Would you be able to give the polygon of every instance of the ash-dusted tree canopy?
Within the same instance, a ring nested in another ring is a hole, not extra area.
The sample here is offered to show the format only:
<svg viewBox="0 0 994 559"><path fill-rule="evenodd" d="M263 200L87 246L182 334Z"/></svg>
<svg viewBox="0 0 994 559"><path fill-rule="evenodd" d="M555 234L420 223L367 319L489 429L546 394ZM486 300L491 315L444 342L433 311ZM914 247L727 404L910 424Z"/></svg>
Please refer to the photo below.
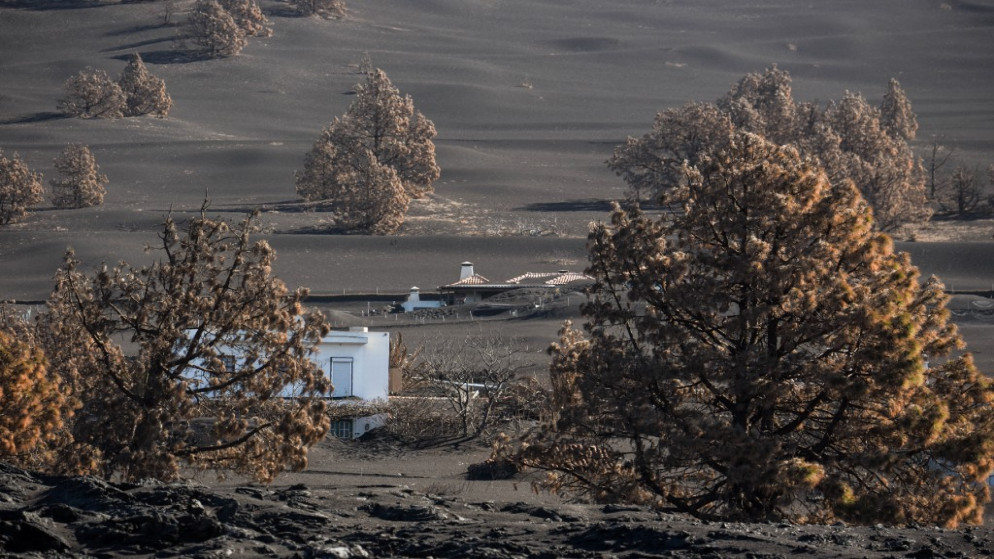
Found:
<svg viewBox="0 0 994 559"><path fill-rule="evenodd" d="M394 232L402 225L409 206L410 198L395 170L391 167L381 164L369 149L358 148L351 152L339 149L334 140L324 141L319 140L305 158L305 168L312 170L323 169L327 174L327 188L322 197L336 213L336 226L342 230L378 234L389 234ZM343 124L337 118L321 137L337 138Z"/></svg>
<svg viewBox="0 0 994 559"><path fill-rule="evenodd" d="M296 173L295 181L297 194L307 201L320 202L337 213L339 222L346 228L364 232L390 233L401 225L409 199L422 197L431 192L433 183L440 175L432 140L436 134L434 124L415 110L411 96L402 96L383 71L378 69L368 73L365 80L355 86L356 98L342 117L336 119L325 129L305 158L304 169ZM361 217L359 213L372 211L376 218Z"/></svg>
<svg viewBox="0 0 994 559"><path fill-rule="evenodd" d="M250 241L255 215L231 229L227 223L200 215L181 227L170 218L164 225L154 263L140 268L125 263L86 274L71 251L58 275L46 319L67 348L59 358L71 365L85 385L83 405L72 428L75 443L93 449L103 475L119 474L126 480L179 478L181 464L235 472L268 482L285 469L303 469L308 447L324 436L329 426L323 399L331 387L324 375L308 358L328 327L321 314L304 310L301 304L306 290L291 291L271 273L275 252L265 241ZM287 388L300 397L288 399L279 397Z"/></svg>
<svg viewBox="0 0 994 559"><path fill-rule="evenodd" d="M72 434L74 419L82 404L81 396L86 395L92 385L91 379L80 374L79 361L80 355L89 358L88 350L93 348L80 337L66 336L73 329L64 324L50 321L51 315L43 312L31 320L8 303L0 303L0 333L5 333L30 353L44 358L43 362L31 360L26 362L34 377L21 377L21 381L34 385L30 390L23 385L19 389L20 401L16 397L10 405L20 407L21 411L8 410L3 413L14 417L35 403L26 421L18 427L28 432L14 437L25 441L25 436L36 436L29 450L5 457L4 460L31 469L59 475L88 475L98 471L99 461L94 448L76 444ZM38 364L45 364L44 371L39 368L30 369ZM34 435L28 435L33 429L38 429Z"/></svg>
<svg viewBox="0 0 994 559"><path fill-rule="evenodd" d="M172 100L166 90L164 81L150 73L138 53L134 53L129 56L129 61L119 78L118 83L126 99L125 103L124 116L138 116L150 114L163 119L172 107Z"/></svg>
<svg viewBox="0 0 994 559"><path fill-rule="evenodd" d="M108 181L107 176L99 172L99 168L93 155L88 146L77 144L69 144L63 152L54 159L53 163L59 174L57 178L50 180L52 188L52 202L55 207L62 208L83 208L102 204L105 193L105 186Z"/></svg>
<svg viewBox="0 0 994 559"><path fill-rule="evenodd" d="M30 170L26 163L16 153L10 158L6 157L0 149L0 225L5 225L27 213L27 209L42 202L43 198L43 188L40 174Z"/></svg>
<svg viewBox="0 0 994 559"><path fill-rule="evenodd" d="M915 139L919 126L917 118L912 109L911 103L897 80L891 77L888 86L888 91L884 96L880 108L882 126L892 135L908 141Z"/></svg>
<svg viewBox="0 0 994 559"><path fill-rule="evenodd" d="M22 461L61 428L63 422L66 418L63 414L68 396L63 390L60 379L49 371L44 354L38 347L16 339L13 334L0 328L0 459Z"/></svg>
<svg viewBox="0 0 994 559"><path fill-rule="evenodd" d="M317 15L326 18L341 18L346 16L346 4L344 0L286 0L300 13L307 16L312 15Z"/></svg>
<svg viewBox="0 0 994 559"><path fill-rule="evenodd" d="M597 279L584 309L586 333L567 328L553 349L552 379L557 414L546 428L534 431L519 456L525 464L549 470L552 489L582 491L602 501L635 501L686 512L705 519L828 521L940 524L979 522L990 493L985 479L994 467L994 389L968 356L940 359L963 343L948 318L942 285L934 278L922 283L907 254L894 252L889 236L874 232L871 211L850 181L832 182L823 170L792 147L778 146L754 134L735 133L721 150L701 156L669 195L675 212L655 220L636 208L615 210L610 223L597 225L589 236L589 273Z"/></svg>
<svg viewBox="0 0 994 559"><path fill-rule="evenodd" d="M105 71L88 68L81 71L67 80L64 85L65 95L58 103L58 109L68 116L84 118L120 118L124 113L126 106L126 97L119 84L113 81Z"/></svg>
<svg viewBox="0 0 994 559"><path fill-rule="evenodd" d="M218 0L221 7L232 17L235 22L244 32L246 36L268 37L272 35L272 28L268 19L263 13L256 0Z"/></svg>
<svg viewBox="0 0 994 559"><path fill-rule="evenodd" d="M193 41L210 57L224 57L237 55L247 43L245 30L241 28L232 15L225 10L217 0L197 0L190 15L189 22L190 33Z"/></svg>
<svg viewBox="0 0 994 559"><path fill-rule="evenodd" d="M928 219L930 211L927 205L924 169L907 142L914 138L918 125L909 100L896 80L891 80L880 108L870 105L860 95L847 92L841 100L831 102L824 108L808 103L798 103L792 97L790 74L773 66L762 74L749 74L736 83L726 95L713 103L692 103L680 108L671 108L657 114L652 131L639 138L631 138L617 149L608 163L630 186L636 198L661 196L678 186L682 177L681 166L686 160L692 167L705 157L725 149L735 131L756 133L775 143L794 145L803 155L817 159L833 183L853 181L873 208L876 226L885 231Z"/></svg>

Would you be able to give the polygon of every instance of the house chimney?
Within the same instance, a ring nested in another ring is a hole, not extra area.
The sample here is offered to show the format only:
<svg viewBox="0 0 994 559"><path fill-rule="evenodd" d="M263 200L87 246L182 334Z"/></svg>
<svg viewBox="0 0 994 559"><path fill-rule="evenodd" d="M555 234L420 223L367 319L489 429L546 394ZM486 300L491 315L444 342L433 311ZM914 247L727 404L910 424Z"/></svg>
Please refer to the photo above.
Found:
<svg viewBox="0 0 994 559"><path fill-rule="evenodd" d="M474 270L472 262L465 261L461 265L460 280L463 280L474 275Z"/></svg>
<svg viewBox="0 0 994 559"><path fill-rule="evenodd" d="M409 302L420 302L419 288L415 286L411 288L408 299Z"/></svg>

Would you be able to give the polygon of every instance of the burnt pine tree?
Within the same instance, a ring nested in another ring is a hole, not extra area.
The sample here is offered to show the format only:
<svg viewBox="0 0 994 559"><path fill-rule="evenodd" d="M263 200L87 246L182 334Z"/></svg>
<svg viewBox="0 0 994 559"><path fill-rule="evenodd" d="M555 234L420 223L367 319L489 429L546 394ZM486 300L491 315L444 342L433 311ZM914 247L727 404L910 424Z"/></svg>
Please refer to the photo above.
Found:
<svg viewBox="0 0 994 559"><path fill-rule="evenodd" d="M15 219L25 215L28 208L43 202L43 190L40 173L32 172L16 152L11 158L7 158L0 149L0 225L6 225Z"/></svg>
<svg viewBox="0 0 994 559"><path fill-rule="evenodd" d="M680 108L671 108L657 114L652 130L639 138L631 138L617 149L607 164L629 184L636 199L657 197L666 190L676 188L683 177L681 166L685 160L693 167L700 160L724 149L735 131L752 132L778 144L792 144L806 156L816 158L833 183L853 181L873 208L876 226L882 230L893 230L905 224L926 220L930 215L926 198L924 169L908 144L917 131L917 122L910 103L897 81L892 79L880 107L871 106L860 95L847 93L842 100L832 102L823 108L810 103L798 103L792 97L790 74L773 66L762 74L747 74L715 103L692 103Z"/></svg>
<svg viewBox="0 0 994 559"><path fill-rule="evenodd" d="M381 164L370 150L355 146L351 151L339 148L342 144L335 141L342 132L342 121L337 118L325 132L328 141L319 141L306 156L305 169L326 169L326 190L323 195L327 205L335 212L336 227L343 232L357 232L377 234L389 234L394 232L402 225L409 206L410 198L395 170L391 167Z"/></svg>
<svg viewBox="0 0 994 559"><path fill-rule="evenodd" d="M892 135L908 141L915 139L919 126L917 118L912 109L912 104L896 79L891 78L888 85L888 89L883 98L880 108L882 126Z"/></svg>
<svg viewBox="0 0 994 559"><path fill-rule="evenodd" d="M232 17L235 22L244 32L248 36L268 37L272 35L272 30L269 20L263 13L256 0L219 0L219 4Z"/></svg>
<svg viewBox="0 0 994 559"><path fill-rule="evenodd" d="M99 463L93 448L75 443L72 434L72 427L77 412L81 406L80 394L89 392L90 380L80 375L79 356L91 357L87 349L92 349L81 336L66 335L73 328L52 322L48 313L40 313L31 321L10 304L0 302L0 331L14 340L29 352L45 358L42 362L33 361L20 363L45 364L44 377L40 368L33 369L34 376L21 377L20 381L35 385L31 390L23 389L19 397L22 402L28 400L41 404L34 407L33 418L20 426L27 431L38 428L40 432L29 448L3 459L30 469L62 475L85 475L97 472ZM14 417L17 413L9 410L3 413ZM24 407L25 403L15 404Z"/></svg>
<svg viewBox="0 0 994 559"><path fill-rule="evenodd" d="M58 109L68 116L84 118L120 118L124 113L126 105L126 98L120 86L110 78L108 74L102 70L95 70L88 68L81 71L67 80L64 85L65 95L58 103Z"/></svg>
<svg viewBox="0 0 994 559"><path fill-rule="evenodd" d="M150 73L138 53L134 53L129 56L129 61L119 78L118 83L126 99L125 103L124 116L138 116L150 114L163 119L172 107L172 100L166 90L164 81Z"/></svg>
<svg viewBox="0 0 994 559"><path fill-rule="evenodd" d="M295 7L298 12L305 16L316 15L326 18L341 18L346 16L346 4L344 0L287 0L291 5Z"/></svg>
<svg viewBox="0 0 994 559"><path fill-rule="evenodd" d="M301 307L304 290L291 291L271 273L275 253L265 241L250 241L256 215L235 226L201 215L180 228L170 217L163 226L155 262L142 268L123 264L86 274L71 251L58 275L45 320L69 347L63 356L87 383L72 434L76 444L93 450L101 474L135 480L147 478L178 479L181 465L232 471L270 482L280 471L305 467L308 447L326 435L329 425L322 396L330 390L329 382L308 357L328 327L322 316ZM291 390L297 398L280 398L284 390Z"/></svg>
<svg viewBox="0 0 994 559"><path fill-rule="evenodd" d="M985 479L994 467L994 390L968 356L939 360L962 343L943 306L947 298L935 277L922 283L907 254L894 252L889 236L874 232L870 210L850 181L832 183L820 168L790 147L777 146L753 134L737 133L723 151L703 157L666 199L680 210L656 220L636 208L615 210L610 223L594 226L589 238L590 274L597 279L585 307L585 333L567 327L551 350L555 413L547 428L534 431L518 455L523 464L548 470L551 489L581 491L601 501L634 501L685 512L705 519L825 521L943 524L979 522L990 493Z"/></svg>
<svg viewBox="0 0 994 559"><path fill-rule="evenodd" d="M5 461L26 462L32 453L60 429L66 418L63 414L66 409L67 393L63 391L60 379L49 371L43 352L35 346L15 338L12 332L0 328L0 459Z"/></svg>
<svg viewBox="0 0 994 559"><path fill-rule="evenodd" d="M77 144L69 144L63 152L54 159L53 163L58 173L58 177L50 180L52 188L52 204L58 208L83 208L102 204L105 193L105 186L108 181L107 176L99 172L99 168L93 155L88 146Z"/></svg>
<svg viewBox="0 0 994 559"><path fill-rule="evenodd" d="M356 221L353 191L357 188L373 190L366 197L371 200L379 200L393 208L407 208L407 199L423 197L432 191L432 183L441 175L435 159L435 149L432 140L436 134L434 124L415 110L411 96L401 95L381 69L368 72L365 80L355 86L356 98L343 116L334 120L322 133L306 156L303 170L295 173L296 193L307 201L320 202L339 214L343 223L347 225ZM400 224L372 227L361 224L356 230L373 232L377 229L387 232L394 230ZM385 208L381 213L395 221L396 212ZM379 172L380 167L390 169L391 173ZM397 179L402 188L397 190L393 177Z"/></svg>
<svg viewBox="0 0 994 559"><path fill-rule="evenodd" d="M192 39L209 57L224 57L237 55L246 44L246 34L233 17L215 0L197 0L191 13L188 24Z"/></svg>

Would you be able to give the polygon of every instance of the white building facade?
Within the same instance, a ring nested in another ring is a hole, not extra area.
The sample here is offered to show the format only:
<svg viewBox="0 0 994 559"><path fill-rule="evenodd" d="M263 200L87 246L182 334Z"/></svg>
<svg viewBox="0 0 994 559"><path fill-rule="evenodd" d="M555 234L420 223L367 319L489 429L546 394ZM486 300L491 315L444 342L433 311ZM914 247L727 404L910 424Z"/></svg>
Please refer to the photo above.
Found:
<svg viewBox="0 0 994 559"><path fill-rule="evenodd" d="M333 331L322 339L311 359L328 375L334 387L331 398L357 398L363 400L379 400L386 401L389 395L389 357L390 341L388 332L370 332L366 327L354 327L347 331Z"/></svg>
<svg viewBox="0 0 994 559"><path fill-rule="evenodd" d="M387 403L389 395L389 364L390 342L389 332L370 332L366 327L354 327L346 331L332 331L321 340L310 358L333 384L329 405L349 405L356 410L353 417L333 422L332 434L344 438L354 438L385 424L386 418L385 414L362 414L363 403ZM232 348L221 359L229 370L245 364L240 362L244 357ZM203 373L190 368L187 378L196 385L203 385L208 381ZM299 395L302 387L298 385L287 385L278 396L285 398L293 398Z"/></svg>
<svg viewBox="0 0 994 559"><path fill-rule="evenodd" d="M333 406L338 402L359 405L355 416L332 421L331 434L340 438L356 438L375 428L383 426L387 419L385 414L363 415L361 411L361 402L387 402L389 394L389 362L390 340L388 332L370 332L366 327L354 327L346 331L332 331L322 339L312 359L333 383L332 401L328 403Z"/></svg>

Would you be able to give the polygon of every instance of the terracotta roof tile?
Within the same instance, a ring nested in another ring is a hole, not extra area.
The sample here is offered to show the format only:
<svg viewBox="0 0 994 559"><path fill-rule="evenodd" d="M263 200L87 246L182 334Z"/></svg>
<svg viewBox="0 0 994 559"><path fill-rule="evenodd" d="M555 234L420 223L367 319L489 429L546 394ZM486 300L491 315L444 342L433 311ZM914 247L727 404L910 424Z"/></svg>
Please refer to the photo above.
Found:
<svg viewBox="0 0 994 559"><path fill-rule="evenodd" d="M481 275L477 274L474 274L470 276L460 280L450 285L453 286L483 285L491 283L488 279Z"/></svg>
<svg viewBox="0 0 994 559"><path fill-rule="evenodd" d="M507 283L518 284L525 282L537 284L538 283L546 285L565 285L573 282L582 281L592 281L593 278L582 273L570 272L529 272L507 280Z"/></svg>
<svg viewBox="0 0 994 559"><path fill-rule="evenodd" d="M585 274L574 272L568 272L564 273L558 274L553 278L545 282L550 285L563 285L580 281L593 281L593 278Z"/></svg>

